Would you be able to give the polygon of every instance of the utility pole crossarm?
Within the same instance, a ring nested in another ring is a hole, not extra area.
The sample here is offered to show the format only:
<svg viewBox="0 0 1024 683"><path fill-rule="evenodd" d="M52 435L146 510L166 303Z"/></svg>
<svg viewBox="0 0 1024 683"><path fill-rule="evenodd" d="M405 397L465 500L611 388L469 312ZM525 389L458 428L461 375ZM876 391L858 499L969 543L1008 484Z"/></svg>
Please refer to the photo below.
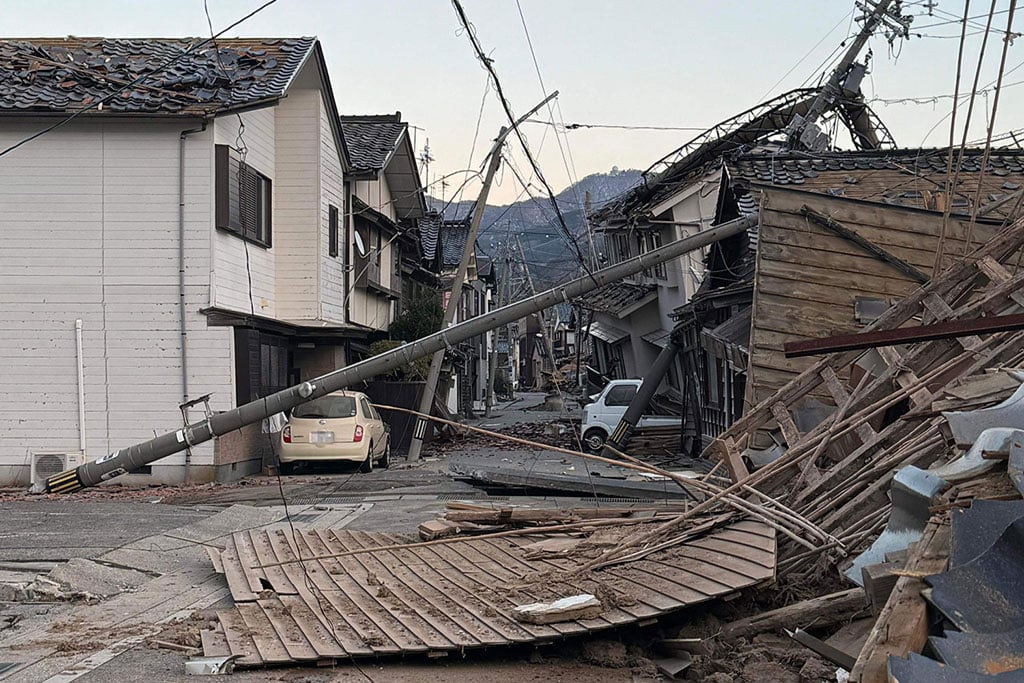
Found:
<svg viewBox="0 0 1024 683"><path fill-rule="evenodd" d="M855 61L867 42L879 27L885 25L907 35L910 18L891 14L890 7L898 12L901 4L899 0L865 0L864 9L870 12L865 15L863 27L848 48L804 116L796 116L786 129L787 145L790 149L814 149L818 143L821 134L816 132L816 122L826 112L834 108L847 89L859 92L859 83L866 70L861 64L859 74L854 74ZM854 83L847 84L848 77Z"/></svg>

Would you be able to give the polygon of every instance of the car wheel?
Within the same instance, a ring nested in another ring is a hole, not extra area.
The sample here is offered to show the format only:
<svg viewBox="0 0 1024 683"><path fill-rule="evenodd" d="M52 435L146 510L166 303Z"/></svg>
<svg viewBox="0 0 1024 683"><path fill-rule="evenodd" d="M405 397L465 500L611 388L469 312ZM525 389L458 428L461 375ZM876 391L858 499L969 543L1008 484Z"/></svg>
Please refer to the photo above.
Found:
<svg viewBox="0 0 1024 683"><path fill-rule="evenodd" d="M371 441L368 446L368 450L366 458L360 466L359 471L365 473L372 472L373 468L373 444Z"/></svg>
<svg viewBox="0 0 1024 683"><path fill-rule="evenodd" d="M606 440L606 436L603 430L596 428L592 428L583 435L583 444L587 451L592 454L601 454Z"/></svg>
<svg viewBox="0 0 1024 683"><path fill-rule="evenodd" d="M295 463L291 462L279 462L278 470L281 475L289 475L293 473L295 469Z"/></svg>
<svg viewBox="0 0 1024 683"><path fill-rule="evenodd" d="M378 466L382 469L387 469L390 464L390 439L386 438L384 449L384 451L380 458L378 462Z"/></svg>

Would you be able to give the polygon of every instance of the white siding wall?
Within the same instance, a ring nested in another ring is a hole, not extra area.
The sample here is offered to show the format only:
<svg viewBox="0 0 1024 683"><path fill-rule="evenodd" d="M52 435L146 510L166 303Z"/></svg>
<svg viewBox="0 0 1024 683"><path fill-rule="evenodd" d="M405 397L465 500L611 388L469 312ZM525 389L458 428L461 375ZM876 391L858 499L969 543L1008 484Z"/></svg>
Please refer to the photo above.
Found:
<svg viewBox="0 0 1024 683"><path fill-rule="evenodd" d="M391 322L392 304L386 297L363 289L355 289L352 293L351 315L352 322L383 330L388 328ZM380 179L375 181L357 181L354 186L354 194L372 208L394 220L395 213L386 179L381 175ZM388 236L383 235L381 244L387 244L382 250L380 258L380 278L382 283L389 286L392 267L392 245L387 243ZM350 253L355 253L354 243L350 248Z"/></svg>
<svg viewBox="0 0 1024 683"><path fill-rule="evenodd" d="M178 333L178 133L189 124L110 120L73 123L8 154L0 165L0 231L5 240L0 255L0 376L5 377L5 390L0 393L0 482L26 481L31 451L77 451L79 430L75 338L75 319L83 319L87 456L96 457L180 427L180 337ZM211 199L213 182L212 137L210 131L188 138L186 157L186 297L191 396L214 392L214 408L230 408L233 394L230 329L208 327L198 309L209 304ZM0 131L0 145L7 145L41 128L41 121L6 122ZM212 464L212 443L194 450L194 464ZM183 462L183 453L160 461L156 467Z"/></svg>
<svg viewBox="0 0 1024 683"><path fill-rule="evenodd" d="M331 112L323 98L318 96L320 161L320 244L320 288L319 299L322 319L339 324L346 322L345 317L346 282L344 241L348 239L346 227L349 219L343 214L347 208L344 199L345 190L343 172L329 117ZM329 205L337 206L339 213L339 256L330 258L328 251Z"/></svg>
<svg viewBox="0 0 1024 683"><path fill-rule="evenodd" d="M319 142L319 93L315 90L294 90L277 108L275 131L278 154L276 162L274 225L274 258L276 262L277 318L288 320L311 320L317 318L317 256L319 248L316 228L320 218L318 214L320 153Z"/></svg>
<svg viewBox="0 0 1024 683"><path fill-rule="evenodd" d="M271 317L275 317L275 251L245 241L232 234L217 230L214 236L213 246L215 281L213 285L213 298L216 306L236 311ZM240 114L244 127L243 139L247 150L245 162L272 180L273 194L272 203L275 208L280 196L277 188L274 153L275 149L275 107ZM216 144L237 145L239 118L233 115L218 118L213 125ZM275 227L272 223L272 242L276 242L273 235ZM249 285L250 277L252 282L251 293Z"/></svg>
<svg viewBox="0 0 1024 683"><path fill-rule="evenodd" d="M704 262L707 252L706 247L684 255L666 264L669 287L659 286L659 306L663 329L671 330L674 324L671 314L675 308L688 302L704 277ZM681 201L673 206L669 214L671 220L678 222L701 222L704 227L688 226L670 226L674 234L672 239L680 239L692 236L709 227L714 219L718 200L718 176L716 174L707 178Z"/></svg>

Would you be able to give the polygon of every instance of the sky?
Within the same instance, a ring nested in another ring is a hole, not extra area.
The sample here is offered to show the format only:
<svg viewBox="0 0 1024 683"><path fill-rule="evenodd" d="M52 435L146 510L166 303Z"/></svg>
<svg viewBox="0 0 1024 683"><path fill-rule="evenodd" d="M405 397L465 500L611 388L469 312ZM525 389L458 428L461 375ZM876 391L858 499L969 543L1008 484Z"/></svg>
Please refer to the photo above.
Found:
<svg viewBox="0 0 1024 683"><path fill-rule="evenodd" d="M645 169L705 129L786 90L817 81L848 36L858 30L852 0L518 0L463 0L464 9L495 69L516 117L558 89L557 106L543 109L522 129L545 178L556 193L578 178L615 167ZM355 114L400 112L412 126L418 153L428 145L432 160L425 172L431 194L448 198L460 188L467 200L476 196L479 182L462 171L482 169L490 143L507 120L449 0L280 0L225 35L266 37L316 35L322 43L339 110ZM881 34L870 40L871 71L862 89L901 147L948 145L963 2L937 0L930 16L926 0L904 1L904 13L916 15L910 31L924 35L890 43ZM210 35L202 0L0 0L4 37L56 36L173 37ZM967 139L983 141L991 109L1010 0L998 0L979 78L979 89L989 86L976 100ZM1024 40L1010 41L995 127L997 135L1024 125ZM971 2L960 92L970 93L990 3ZM213 25L217 32L262 4L262 0L208 0ZM488 203L504 204L526 196L514 173L505 168L499 173ZM517 140L510 143L505 154L537 197L543 193ZM958 118L962 126L970 98L960 99ZM582 127L566 131L562 124L623 127ZM1017 15L1014 26L1024 32L1024 17Z"/></svg>

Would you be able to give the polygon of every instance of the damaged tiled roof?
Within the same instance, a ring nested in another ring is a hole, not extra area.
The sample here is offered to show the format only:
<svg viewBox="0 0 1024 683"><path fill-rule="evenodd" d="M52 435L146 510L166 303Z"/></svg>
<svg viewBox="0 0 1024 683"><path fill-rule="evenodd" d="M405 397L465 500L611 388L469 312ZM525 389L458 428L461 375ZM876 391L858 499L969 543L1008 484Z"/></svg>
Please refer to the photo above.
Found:
<svg viewBox="0 0 1024 683"><path fill-rule="evenodd" d="M618 317L626 315L645 303L648 299L657 297L657 286L653 284L636 284L628 282L614 282L594 290L579 300L580 305L584 308L595 311L609 313Z"/></svg>
<svg viewBox="0 0 1024 683"><path fill-rule="evenodd" d="M70 114L100 102L143 75L146 79L88 111L90 115L130 114L209 115L282 97L293 77L318 43L314 37L290 38L247 38L221 39L188 52L204 40L199 38L157 38L129 39L68 37L0 40L0 113Z"/></svg>
<svg viewBox="0 0 1024 683"><path fill-rule="evenodd" d="M349 152L354 171L379 171L383 169L389 157L394 150L408 124L402 122L400 113L386 115L346 116L340 117L343 132Z"/></svg>
<svg viewBox="0 0 1024 683"><path fill-rule="evenodd" d="M745 213L756 213L759 192L751 184L791 185L798 189L831 195L941 211L945 188L948 151L940 149L824 153L811 156L806 153L792 154L751 154L726 157L725 163L734 181L734 190L740 210ZM954 213L970 212L980 182L981 186L980 205L986 204L1024 187L1024 150L993 149L983 174L981 167L983 149L967 149L962 157L957 187L953 198L952 209ZM993 216L1004 215L996 211Z"/></svg>

